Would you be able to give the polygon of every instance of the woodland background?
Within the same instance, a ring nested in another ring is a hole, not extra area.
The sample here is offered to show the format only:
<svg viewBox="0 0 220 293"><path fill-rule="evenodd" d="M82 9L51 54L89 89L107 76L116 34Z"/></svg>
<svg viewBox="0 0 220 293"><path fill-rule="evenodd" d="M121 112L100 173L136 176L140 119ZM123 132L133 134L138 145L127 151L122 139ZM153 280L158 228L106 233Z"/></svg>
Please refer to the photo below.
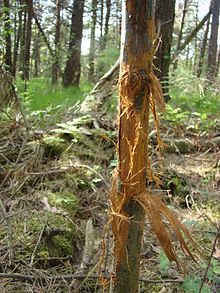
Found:
<svg viewBox="0 0 220 293"><path fill-rule="evenodd" d="M106 226L108 222L108 194L112 172L117 163L115 148L117 141L117 84L119 65L121 26L121 1L115 0L34 1L30 0L2 0L0 4L0 214L0 291L5 292L96 292L101 292L101 282L108 289L108 277L111 273L111 253L112 237ZM161 189L167 205L178 213L183 222L190 228L204 255L196 264L179 254L186 272L177 272L175 265L170 264L151 231L147 222L141 258L142 265L140 283L140 292L220 292L220 254L218 245L219 231L219 196L220 176L219 169L220 125L219 114L220 110L219 77L220 56L219 37L219 0L210 1L188 0L181 1L169 0L157 0L155 19L156 28L154 70L162 84L167 111L160 115L161 122L160 131L166 146L161 156L157 154L155 133L151 116L150 156L155 172L161 181Z"/></svg>

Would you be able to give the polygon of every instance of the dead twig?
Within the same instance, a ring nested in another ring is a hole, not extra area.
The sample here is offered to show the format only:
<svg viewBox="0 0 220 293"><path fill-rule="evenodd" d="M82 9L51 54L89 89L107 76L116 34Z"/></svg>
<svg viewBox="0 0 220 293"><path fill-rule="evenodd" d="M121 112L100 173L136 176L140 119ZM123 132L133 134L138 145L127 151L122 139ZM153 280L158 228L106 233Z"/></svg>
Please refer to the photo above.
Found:
<svg viewBox="0 0 220 293"><path fill-rule="evenodd" d="M99 275L87 275L83 274L81 275L77 274L61 275L47 276L41 275L43 276L32 275L28 275L16 273L0 273L0 279L6 278L7 279L11 279L26 280L31 282L31 283L37 280L48 280L53 281L66 280L79 279L77 280L88 279L99 279ZM175 283L179 284L183 283L184 279L161 279L157 280L140 278L139 280L140 282L156 284L163 283ZM110 278L110 276L107 277Z"/></svg>
<svg viewBox="0 0 220 293"><path fill-rule="evenodd" d="M31 256L30 265L31 266L33 265L34 261L37 251L38 248L40 244L45 228L45 223L43 227L44 228L42 228L40 233L36 244L33 252Z"/></svg>

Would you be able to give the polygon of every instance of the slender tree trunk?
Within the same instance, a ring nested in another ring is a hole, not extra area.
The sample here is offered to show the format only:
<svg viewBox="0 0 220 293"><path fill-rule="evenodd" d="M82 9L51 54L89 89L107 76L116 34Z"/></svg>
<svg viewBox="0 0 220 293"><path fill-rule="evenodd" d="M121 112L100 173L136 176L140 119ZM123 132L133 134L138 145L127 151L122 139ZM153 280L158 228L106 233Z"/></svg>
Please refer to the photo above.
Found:
<svg viewBox="0 0 220 293"><path fill-rule="evenodd" d="M97 0L92 0L92 20L90 38L90 42L89 59L89 69L88 76L90 81L93 82L95 81L94 72L95 74L95 33L97 18Z"/></svg>
<svg viewBox="0 0 220 293"><path fill-rule="evenodd" d="M194 39L194 58L193 69L195 75L196 72L196 68L198 56L198 39L197 34ZM196 1L195 6L195 24L197 28L199 22L198 17L198 13L199 13L198 9L199 5L198 1Z"/></svg>
<svg viewBox="0 0 220 293"><path fill-rule="evenodd" d="M216 76L217 78L219 74L220 60L220 47L219 45L218 53L217 64Z"/></svg>
<svg viewBox="0 0 220 293"><path fill-rule="evenodd" d="M168 1L160 0L156 0L156 11L155 18L156 22L157 34L161 38L161 42L156 53L156 58L154 62L156 68L156 72L155 70L157 76L160 80L162 84L163 94L164 94L164 98L166 102L170 100L169 91L169 68L171 59L170 56L171 52L172 38L173 28L175 16L175 0L166 0Z"/></svg>
<svg viewBox="0 0 220 293"><path fill-rule="evenodd" d="M6 45L5 60L5 69L10 72L12 73L13 72L12 65L12 47L11 36L11 32L10 13L10 1L8 0L4 0L4 23L5 41Z"/></svg>
<svg viewBox="0 0 220 293"><path fill-rule="evenodd" d="M22 10L20 9L18 13L18 25L17 23L17 19L15 19L15 32L14 43L13 60L13 64L12 75L15 76L16 76L17 63L18 59L19 46L21 34L22 22ZM19 7L18 5L17 7Z"/></svg>
<svg viewBox="0 0 220 293"><path fill-rule="evenodd" d="M108 35L109 31L109 23L111 12L111 0L106 0L106 11L105 20L104 33L101 43L101 51L102 51L106 48Z"/></svg>
<svg viewBox="0 0 220 293"><path fill-rule="evenodd" d="M148 135L149 113L149 76L152 71L154 27L154 16L153 1L149 0L137 1L139 0L124 0L122 11L123 18L122 23L121 63L120 68L119 89L120 99L118 145L118 151L119 161L117 171L113 179L111 195L112 208L115 213L113 217L112 227L115 238L115 268L114 293L138 293L138 281L140 265L140 251L142 242L144 222L144 211L141 205L134 200L134 196L143 193L146 187L146 176ZM128 221L122 219L127 216ZM122 218L116 216L120 214Z"/></svg>
<svg viewBox="0 0 220 293"><path fill-rule="evenodd" d="M25 45L24 64L24 78L25 80L29 80L30 76L30 52L31 44L32 30L32 26L33 8L33 0L26 0L27 10L27 23L25 39Z"/></svg>
<svg viewBox="0 0 220 293"><path fill-rule="evenodd" d="M34 68L33 75L34 77L38 77L39 76L40 66L40 32L35 30L34 42L33 53L33 58Z"/></svg>
<svg viewBox="0 0 220 293"><path fill-rule="evenodd" d="M70 39L67 59L65 68L63 76L63 85L64 87L68 87L72 85L77 86L79 86L80 75L81 71L80 59L81 55L81 42L82 40L83 22L84 0L74 0L73 2L72 13L71 28L70 33Z"/></svg>
<svg viewBox="0 0 220 293"><path fill-rule="evenodd" d="M173 69L176 70L178 66L178 52L180 51L180 47L182 39L183 34L183 30L185 23L185 19L187 11L189 0L184 0L184 4L182 17L180 30L178 36L176 50L176 59L174 61Z"/></svg>
<svg viewBox="0 0 220 293"><path fill-rule="evenodd" d="M58 77L60 69L60 39L61 21L61 0L56 0L56 17L55 36L55 48L54 61L52 71L52 84L57 84L58 82Z"/></svg>
<svg viewBox="0 0 220 293"><path fill-rule="evenodd" d="M203 18L195 29L190 33L189 34L186 38L184 42L180 45L179 50L178 52L175 52L171 59L172 59L173 63L178 57L178 56L182 50L183 51L186 48L191 41L196 35L204 25L209 18L211 13L211 10L209 10L209 11Z"/></svg>
<svg viewBox="0 0 220 293"><path fill-rule="evenodd" d="M33 15L34 19L39 31L40 32L47 47L52 58L54 58L54 53L49 41L47 38L47 37L37 17L34 11Z"/></svg>
<svg viewBox="0 0 220 293"><path fill-rule="evenodd" d="M209 29L210 25L210 16L209 19L208 19L206 27L203 38L200 51L199 60L197 68L197 77L199 78L201 77L204 61L205 54L207 46L208 38Z"/></svg>
<svg viewBox="0 0 220 293"><path fill-rule="evenodd" d="M218 38L219 18L219 14L220 4L220 0L213 0L212 18L211 29L211 33L209 42L208 55L207 71L206 76L208 80L212 82L213 81L216 74L217 66L217 46Z"/></svg>
<svg viewBox="0 0 220 293"><path fill-rule="evenodd" d="M20 47L19 65L19 70L21 73L21 78L24 79L24 62L25 56L24 58L25 52L25 36L26 32L27 18L27 8L25 4L25 0L20 0L20 6L22 7L21 14L21 30Z"/></svg>
<svg viewBox="0 0 220 293"><path fill-rule="evenodd" d="M103 30L104 22L103 24L104 18L104 0L100 0L100 40L102 40L103 34Z"/></svg>

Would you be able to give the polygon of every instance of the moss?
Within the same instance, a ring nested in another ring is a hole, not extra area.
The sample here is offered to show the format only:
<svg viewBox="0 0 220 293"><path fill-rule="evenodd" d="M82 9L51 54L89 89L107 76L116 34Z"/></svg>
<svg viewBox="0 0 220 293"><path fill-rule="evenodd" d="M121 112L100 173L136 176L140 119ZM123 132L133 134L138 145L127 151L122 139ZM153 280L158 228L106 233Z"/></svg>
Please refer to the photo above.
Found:
<svg viewBox="0 0 220 293"><path fill-rule="evenodd" d="M75 211L77 207L79 201L77 197L71 192L64 190L64 191L53 193L52 192L47 194L47 197L49 202L51 206L55 206L56 208L61 209L66 211L71 212Z"/></svg>

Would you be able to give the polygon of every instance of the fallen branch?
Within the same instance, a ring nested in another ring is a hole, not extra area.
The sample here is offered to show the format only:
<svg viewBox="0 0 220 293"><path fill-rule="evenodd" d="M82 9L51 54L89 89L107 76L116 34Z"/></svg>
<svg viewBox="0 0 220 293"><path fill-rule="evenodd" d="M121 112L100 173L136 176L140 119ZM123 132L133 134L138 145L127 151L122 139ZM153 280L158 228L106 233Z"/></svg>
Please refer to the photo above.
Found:
<svg viewBox="0 0 220 293"><path fill-rule="evenodd" d="M88 275L90 276L83 274L84 275L75 274L63 275L47 276L49 275L41 276L28 275L15 273L0 273L0 279L5 278L11 279L26 280L32 282L36 281L37 280L48 280L53 281L57 280L57 281L65 279L66 280L76 279L81 280L86 278L89 279L99 279L99 275ZM159 279L157 280L140 278L139 280L140 282L156 284L163 283L176 283L178 284L183 283L184 280L182 279ZM108 279L110 279L110 276L108 276Z"/></svg>

